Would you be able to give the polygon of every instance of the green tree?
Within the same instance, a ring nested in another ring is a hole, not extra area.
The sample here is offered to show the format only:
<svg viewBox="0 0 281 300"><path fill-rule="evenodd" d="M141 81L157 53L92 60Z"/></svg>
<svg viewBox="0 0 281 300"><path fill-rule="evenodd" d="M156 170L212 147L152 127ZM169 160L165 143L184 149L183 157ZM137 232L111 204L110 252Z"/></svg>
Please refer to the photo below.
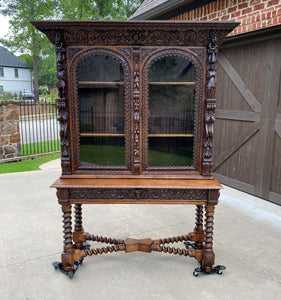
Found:
<svg viewBox="0 0 281 300"><path fill-rule="evenodd" d="M142 0L84 0L46 0L42 1L38 0L2 0L0 7L0 13L6 16L10 16L10 33L5 40L0 41L3 45L7 47L13 52L17 51L23 53L22 58L31 68L33 72L35 97L38 101L39 95L39 85L47 85L54 88L55 82L55 52L45 35L41 34L34 26L30 24L30 21L35 20L51 19L80 20L109 19L107 20L127 19L140 4Z"/></svg>
<svg viewBox="0 0 281 300"><path fill-rule="evenodd" d="M48 47L48 41L46 37L36 30L34 26L30 24L30 20L36 20L47 19L53 16L55 7L54 1L50 0L41 1L37 0L3 0L1 11L2 15L7 15L11 17L10 22L10 33L5 41L1 41L5 46L12 47L17 51L31 55L33 63L33 74L35 99L39 100L38 79L38 65L42 51L44 48Z"/></svg>
<svg viewBox="0 0 281 300"><path fill-rule="evenodd" d="M62 14L62 18L68 20L98 20L105 19L109 20L126 19L133 13L143 0L127 0L123 1L119 0L61 0L57 1L58 9Z"/></svg>

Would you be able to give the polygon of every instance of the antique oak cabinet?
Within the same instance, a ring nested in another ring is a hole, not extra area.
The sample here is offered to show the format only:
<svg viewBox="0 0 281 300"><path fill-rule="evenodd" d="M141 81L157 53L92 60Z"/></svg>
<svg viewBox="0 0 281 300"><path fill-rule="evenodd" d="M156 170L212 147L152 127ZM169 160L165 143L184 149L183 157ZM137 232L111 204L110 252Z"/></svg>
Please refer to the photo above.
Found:
<svg viewBox="0 0 281 300"><path fill-rule="evenodd" d="M140 251L148 252L155 251L194 257L201 265L193 271L195 276L200 272L220 274L225 267L221 266L214 267L213 235L214 207L218 202L221 186L211 174L213 161L213 126L215 119L216 60L219 46L227 35L238 24L233 22L196 22L144 21L140 22L124 21L37 21L32 23L45 34L56 47L57 63L57 80L61 146L61 158L62 176L51 186L57 189L57 197L63 213L64 245L60 263L54 263L55 268L60 270L71 278L85 257L110 252L123 251L127 252ZM194 230L187 234L154 240L149 238L140 240L129 238L124 240L94 235L84 231L82 223L82 204L120 204L194 204L196 208ZM85 241L96 241L111 244L94 250ZM184 242L183 249L165 245L173 242ZM74 228L72 228L72 205L74 210ZM205 209L205 221L203 217Z"/></svg>

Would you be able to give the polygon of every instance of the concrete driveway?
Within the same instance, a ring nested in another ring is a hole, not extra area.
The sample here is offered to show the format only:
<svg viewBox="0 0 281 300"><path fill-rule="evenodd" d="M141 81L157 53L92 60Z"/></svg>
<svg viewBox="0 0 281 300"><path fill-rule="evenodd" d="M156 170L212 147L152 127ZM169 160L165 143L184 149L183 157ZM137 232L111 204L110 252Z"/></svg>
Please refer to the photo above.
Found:
<svg viewBox="0 0 281 300"><path fill-rule="evenodd" d="M44 170L0 175L1 206L0 215L0 300L41 299L194 299L280 299L281 291L281 207L249 195L227 187L222 191L220 204L216 207L215 218L214 248L216 255L216 264L224 264L228 269L221 275L200 275L196 278L191 274L198 265L193 258L184 257L154 252L149 254L143 252L106 254L97 256L87 257L72 280L53 268L51 262L59 260L62 247L62 221L60 208L56 199L55 190L48 188L60 174L59 163L55 161L43 166ZM94 234L119 238L133 237L140 238L150 237L154 239L184 234L194 230L194 206L170 205L84 205L84 230Z"/></svg>

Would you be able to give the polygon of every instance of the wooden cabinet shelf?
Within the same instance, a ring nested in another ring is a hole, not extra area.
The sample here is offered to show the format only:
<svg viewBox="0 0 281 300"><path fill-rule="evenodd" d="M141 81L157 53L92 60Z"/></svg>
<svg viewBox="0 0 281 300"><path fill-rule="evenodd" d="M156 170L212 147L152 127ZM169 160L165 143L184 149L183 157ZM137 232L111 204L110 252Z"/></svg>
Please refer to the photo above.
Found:
<svg viewBox="0 0 281 300"><path fill-rule="evenodd" d="M194 134L172 134L160 133L162 134L158 133L160 134L148 134L148 137L194 137Z"/></svg>
<svg viewBox="0 0 281 300"><path fill-rule="evenodd" d="M80 136L87 137L93 136L94 137L123 137L126 135L123 133L80 133Z"/></svg>
<svg viewBox="0 0 281 300"><path fill-rule="evenodd" d="M123 133L80 133L80 136L89 136L112 137L123 137L126 135ZM172 134L160 133L158 134L148 134L148 137L170 137L168 138L177 137L194 137L194 134Z"/></svg>
<svg viewBox="0 0 281 300"><path fill-rule="evenodd" d="M83 85L124 85L124 82L113 82L115 81L111 82L95 81L78 81L78 84Z"/></svg>
<svg viewBox="0 0 281 300"><path fill-rule="evenodd" d="M188 85L192 86L195 85L195 82L172 82L166 81L168 82L149 82L150 85Z"/></svg>

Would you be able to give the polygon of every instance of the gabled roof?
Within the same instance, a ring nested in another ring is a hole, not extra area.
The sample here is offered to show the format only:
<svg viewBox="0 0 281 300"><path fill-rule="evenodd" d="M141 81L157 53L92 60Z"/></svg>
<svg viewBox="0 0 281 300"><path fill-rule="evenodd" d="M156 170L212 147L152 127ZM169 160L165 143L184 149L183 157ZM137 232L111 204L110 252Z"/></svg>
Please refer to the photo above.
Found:
<svg viewBox="0 0 281 300"><path fill-rule="evenodd" d="M166 20L178 15L182 13L182 11L189 11L201 6L205 5L216 0L144 0L137 10L135 12L129 19L136 20Z"/></svg>
<svg viewBox="0 0 281 300"><path fill-rule="evenodd" d="M186 3L194 1L192 0L144 0L142 3L134 13L129 19L141 20L148 19L155 17L158 13L163 13L163 11L172 9Z"/></svg>
<svg viewBox="0 0 281 300"><path fill-rule="evenodd" d="M25 68L29 69L28 65L25 63L18 57L14 55L7 50L3 47L0 46L0 67L4 67L19 68Z"/></svg>

